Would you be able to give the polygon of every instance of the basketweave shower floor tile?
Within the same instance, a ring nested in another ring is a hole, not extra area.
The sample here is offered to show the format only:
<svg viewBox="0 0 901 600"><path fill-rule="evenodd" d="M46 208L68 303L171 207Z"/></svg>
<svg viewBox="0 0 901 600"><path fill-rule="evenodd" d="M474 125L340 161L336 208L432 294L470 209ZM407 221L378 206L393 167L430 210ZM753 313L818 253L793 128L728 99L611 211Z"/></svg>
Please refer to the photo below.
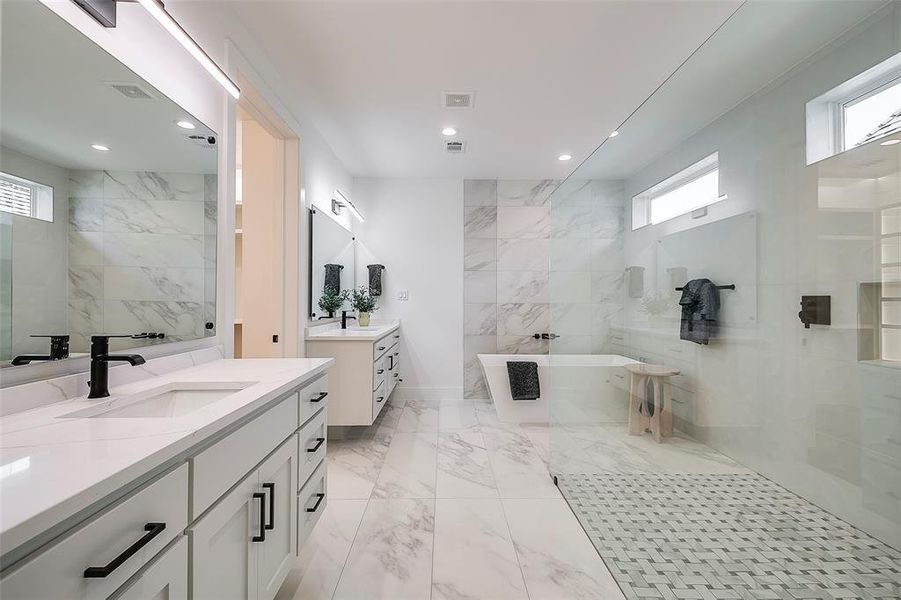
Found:
<svg viewBox="0 0 901 600"><path fill-rule="evenodd" d="M773 600L901 599L901 553L767 479L755 474L718 474L613 473L607 474L564 474L559 480L560 489L628 599Z"/></svg>

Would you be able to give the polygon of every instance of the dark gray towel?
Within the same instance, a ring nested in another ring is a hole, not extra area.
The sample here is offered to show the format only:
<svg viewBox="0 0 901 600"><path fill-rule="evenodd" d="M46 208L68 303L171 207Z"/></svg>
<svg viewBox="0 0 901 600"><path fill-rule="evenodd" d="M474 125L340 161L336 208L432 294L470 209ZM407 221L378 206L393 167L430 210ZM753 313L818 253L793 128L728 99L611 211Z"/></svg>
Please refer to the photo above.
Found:
<svg viewBox="0 0 901 600"><path fill-rule="evenodd" d="M528 361L507 361L507 367L512 399L515 400L534 400L540 398L540 387L538 375L538 366L536 362Z"/></svg>
<svg viewBox="0 0 901 600"><path fill-rule="evenodd" d="M708 344L710 338L716 337L718 325L717 319L720 306L719 292L715 284L708 279L694 279L684 285L681 298L679 302L682 308L680 332L681 339L704 345Z"/></svg>
<svg viewBox="0 0 901 600"><path fill-rule="evenodd" d="M337 294L341 291L341 271L344 267L339 264L325 264L324 266L325 272L324 291L331 291Z"/></svg>
<svg viewBox="0 0 901 600"><path fill-rule="evenodd" d="M382 274L385 268L385 266L381 264L373 264L367 266L369 273L369 281L370 295L375 296L382 296Z"/></svg>

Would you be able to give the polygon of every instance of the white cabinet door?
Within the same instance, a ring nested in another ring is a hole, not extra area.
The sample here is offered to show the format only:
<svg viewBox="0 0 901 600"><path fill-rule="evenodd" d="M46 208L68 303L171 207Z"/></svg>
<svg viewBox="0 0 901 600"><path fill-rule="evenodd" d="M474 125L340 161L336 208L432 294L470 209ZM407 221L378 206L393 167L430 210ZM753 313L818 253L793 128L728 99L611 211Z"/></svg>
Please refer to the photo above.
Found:
<svg viewBox="0 0 901 600"><path fill-rule="evenodd" d="M135 579L111 596L109 600L188 600L188 539L183 535L178 542L152 561Z"/></svg>
<svg viewBox="0 0 901 600"><path fill-rule="evenodd" d="M298 459L297 455L298 443L296 433L278 448L259 468L259 487L266 495L266 514L265 541L256 545L258 568L257 567L259 591L258 600L270 600L275 597L277 591L291 569L296 554L297 522L294 507L297 484Z"/></svg>
<svg viewBox="0 0 901 600"><path fill-rule="evenodd" d="M264 543L260 539L265 500L265 495L259 492L259 471L253 471L194 525L188 531L192 564L191 600L257 600L258 583L257 574L256 547Z"/></svg>

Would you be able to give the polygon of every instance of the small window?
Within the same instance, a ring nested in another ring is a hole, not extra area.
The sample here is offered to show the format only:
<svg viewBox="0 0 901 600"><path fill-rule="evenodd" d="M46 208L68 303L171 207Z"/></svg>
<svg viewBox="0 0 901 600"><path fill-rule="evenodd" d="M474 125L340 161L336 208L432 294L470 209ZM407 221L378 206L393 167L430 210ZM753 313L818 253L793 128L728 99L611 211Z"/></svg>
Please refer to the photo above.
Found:
<svg viewBox="0 0 901 600"><path fill-rule="evenodd" d="M632 198L632 231L651 224L658 224L713 204L727 198L719 192L718 153L714 153L639 194Z"/></svg>
<svg viewBox="0 0 901 600"><path fill-rule="evenodd" d="M879 87L843 104L842 108L843 128L843 149L849 149L892 133L901 130L901 79L897 79L887 84Z"/></svg>
<svg viewBox="0 0 901 600"><path fill-rule="evenodd" d="M53 222L53 191L51 187L9 174L0 172L0 210L19 216L40 219L49 222Z"/></svg>

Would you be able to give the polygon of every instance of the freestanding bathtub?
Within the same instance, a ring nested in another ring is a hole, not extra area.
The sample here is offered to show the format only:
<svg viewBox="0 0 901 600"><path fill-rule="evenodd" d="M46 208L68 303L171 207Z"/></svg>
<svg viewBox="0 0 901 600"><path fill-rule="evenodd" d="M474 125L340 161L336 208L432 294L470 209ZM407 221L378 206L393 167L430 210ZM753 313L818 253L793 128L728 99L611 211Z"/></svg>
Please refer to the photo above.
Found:
<svg viewBox="0 0 901 600"><path fill-rule="evenodd" d="M629 379L623 366L637 362L621 355L536 355L478 354L489 391L500 421L516 423L549 423L553 417L554 422L580 424L624 421L627 417L629 386ZM506 365L508 361L533 361L537 363L541 397L535 400L512 400Z"/></svg>

